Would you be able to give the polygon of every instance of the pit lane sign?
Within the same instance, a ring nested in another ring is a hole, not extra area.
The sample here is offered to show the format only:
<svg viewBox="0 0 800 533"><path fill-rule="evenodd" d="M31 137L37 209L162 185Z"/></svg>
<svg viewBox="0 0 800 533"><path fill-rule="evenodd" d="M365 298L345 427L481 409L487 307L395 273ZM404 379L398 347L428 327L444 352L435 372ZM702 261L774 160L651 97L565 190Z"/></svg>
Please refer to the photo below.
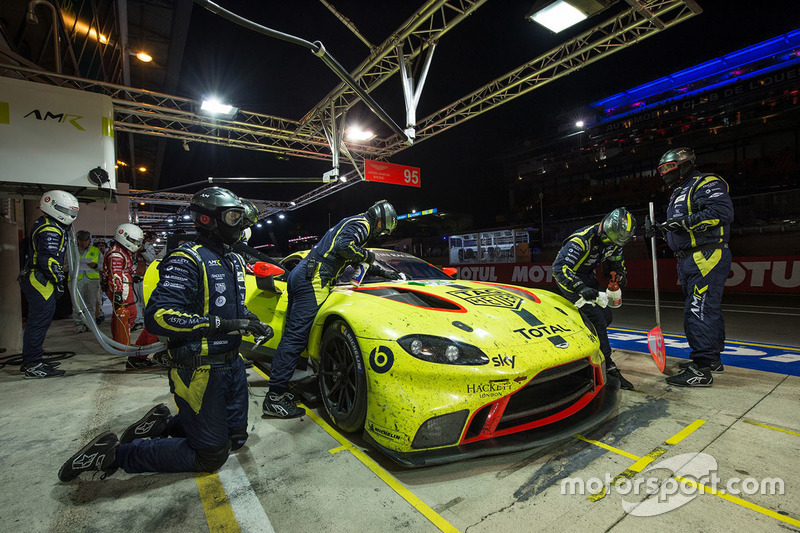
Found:
<svg viewBox="0 0 800 533"><path fill-rule="evenodd" d="M420 168L414 167L380 161L365 159L365 169L364 173L366 181L378 182L416 187L421 187L420 174Z"/></svg>

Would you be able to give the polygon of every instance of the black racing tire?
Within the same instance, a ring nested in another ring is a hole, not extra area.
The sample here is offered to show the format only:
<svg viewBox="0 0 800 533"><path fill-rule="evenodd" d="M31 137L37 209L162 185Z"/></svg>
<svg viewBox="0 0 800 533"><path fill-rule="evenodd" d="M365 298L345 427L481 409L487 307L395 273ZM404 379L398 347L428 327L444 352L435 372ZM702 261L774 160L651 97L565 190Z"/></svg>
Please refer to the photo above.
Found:
<svg viewBox="0 0 800 533"><path fill-rule="evenodd" d="M323 404L334 425L342 431L352 433L361 431L364 426L367 409L367 386L363 358L355 335L347 324L341 320L336 320L323 333L320 350L318 377Z"/></svg>

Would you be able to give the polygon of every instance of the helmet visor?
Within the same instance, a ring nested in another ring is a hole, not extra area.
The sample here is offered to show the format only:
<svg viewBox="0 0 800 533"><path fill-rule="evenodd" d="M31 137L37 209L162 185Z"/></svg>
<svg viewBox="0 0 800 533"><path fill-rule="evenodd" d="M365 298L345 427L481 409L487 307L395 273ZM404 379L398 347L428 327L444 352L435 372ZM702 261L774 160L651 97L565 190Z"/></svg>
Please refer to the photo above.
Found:
<svg viewBox="0 0 800 533"><path fill-rule="evenodd" d="M678 168L678 163L674 161L670 161L659 165L657 168L658 173L662 177L670 172Z"/></svg>
<svg viewBox="0 0 800 533"><path fill-rule="evenodd" d="M140 248L143 242L143 239L136 239L127 234L125 234L124 238L133 246L137 249Z"/></svg>
<svg viewBox="0 0 800 533"><path fill-rule="evenodd" d="M221 213L220 220L225 224L230 227L236 227L240 226L243 222L244 214L244 209L240 208L231 208L227 209Z"/></svg>
<svg viewBox="0 0 800 533"><path fill-rule="evenodd" d="M67 206L56 203L52 206L58 211L72 218L77 218L79 210L78 206Z"/></svg>

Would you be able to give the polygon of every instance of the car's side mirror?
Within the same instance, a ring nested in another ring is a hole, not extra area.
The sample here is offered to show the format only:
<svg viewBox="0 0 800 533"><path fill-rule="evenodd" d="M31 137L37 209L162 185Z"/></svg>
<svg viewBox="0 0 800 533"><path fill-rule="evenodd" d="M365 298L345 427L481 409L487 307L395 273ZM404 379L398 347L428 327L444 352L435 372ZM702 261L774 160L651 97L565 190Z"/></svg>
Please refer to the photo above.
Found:
<svg viewBox="0 0 800 533"><path fill-rule="evenodd" d="M443 266L442 271L453 279L458 279L458 269L454 267L444 267Z"/></svg>
<svg viewBox="0 0 800 533"><path fill-rule="evenodd" d="M268 262L256 262L253 266L253 272L256 277L256 284L258 288L263 291L276 293L281 292L275 287L274 280L274 276L279 276L286 272L285 270L279 266Z"/></svg>

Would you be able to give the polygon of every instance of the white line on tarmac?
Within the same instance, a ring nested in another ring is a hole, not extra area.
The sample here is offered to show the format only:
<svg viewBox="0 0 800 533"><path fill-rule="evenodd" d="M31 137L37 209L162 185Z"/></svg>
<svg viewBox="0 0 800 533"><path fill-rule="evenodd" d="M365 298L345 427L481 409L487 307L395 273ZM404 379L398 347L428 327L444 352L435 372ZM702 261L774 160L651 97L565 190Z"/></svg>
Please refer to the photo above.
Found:
<svg viewBox="0 0 800 533"><path fill-rule="evenodd" d="M723 305L723 312L730 313L742 313L757 314L783 316L798 316L799 312L789 313L758 311L750 310L732 309L727 306ZM625 300L624 305L640 307L647 307L652 308L654 304L653 302L645 303L637 303L630 300ZM670 309L683 309L684 305L672 305L661 303L659 307ZM744 306L736 304L739 308ZM753 307L765 307L763 306L750 306Z"/></svg>
<svg viewBox="0 0 800 533"><path fill-rule="evenodd" d="M269 519L251 485L236 455L231 453L224 467L218 471L218 475L235 515L237 521L242 532L275 533Z"/></svg>

